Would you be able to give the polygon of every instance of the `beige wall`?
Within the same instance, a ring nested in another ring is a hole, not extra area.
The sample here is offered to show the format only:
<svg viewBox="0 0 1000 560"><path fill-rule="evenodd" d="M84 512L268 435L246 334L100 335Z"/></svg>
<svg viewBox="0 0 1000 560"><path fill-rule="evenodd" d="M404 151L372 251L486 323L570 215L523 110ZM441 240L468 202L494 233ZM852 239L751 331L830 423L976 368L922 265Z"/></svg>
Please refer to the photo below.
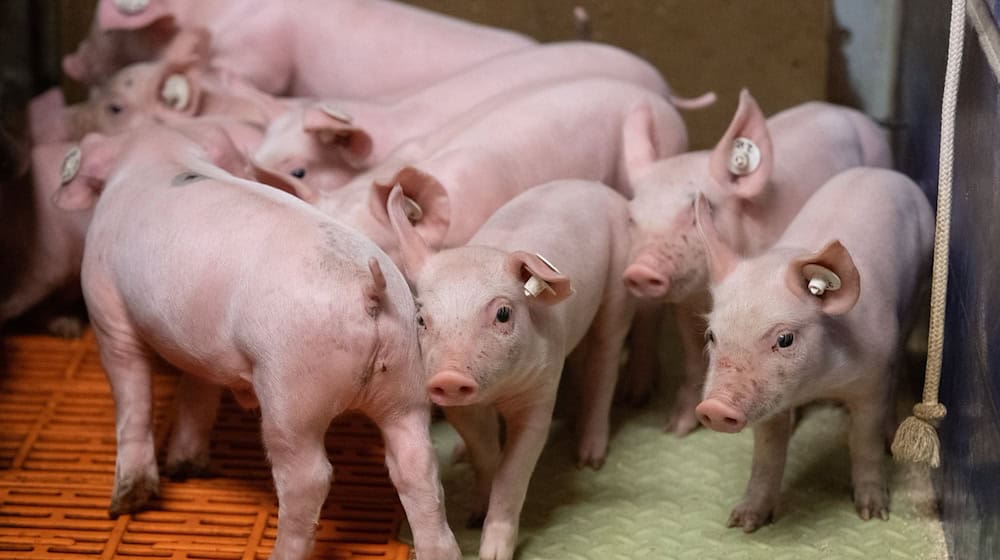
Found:
<svg viewBox="0 0 1000 560"><path fill-rule="evenodd" d="M749 87L767 114L807 100L825 98L827 89L828 45L832 9L826 0L423 0L405 0L410 3L475 21L518 30L545 42L574 39L573 6L586 7L592 21L593 39L625 48L645 58L658 67L675 90L682 95L696 95L710 89L718 93L721 99L713 108L686 114L691 133L692 147L701 148L712 145L729 122L740 87Z"/></svg>

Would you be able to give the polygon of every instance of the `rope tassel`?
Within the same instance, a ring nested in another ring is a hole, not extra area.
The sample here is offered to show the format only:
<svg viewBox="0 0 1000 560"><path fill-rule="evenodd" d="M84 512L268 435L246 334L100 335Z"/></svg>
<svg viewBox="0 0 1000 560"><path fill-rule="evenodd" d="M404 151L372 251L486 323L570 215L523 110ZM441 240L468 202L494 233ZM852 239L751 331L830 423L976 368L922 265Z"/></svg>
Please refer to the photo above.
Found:
<svg viewBox="0 0 1000 560"><path fill-rule="evenodd" d="M937 424L946 416L946 408L938 402L943 346L948 270L954 140L954 127L965 24L965 0L953 0L951 16L948 55L942 104L938 201L931 287L931 309L928 342L928 352L922 403L915 404L912 416L900 424L891 448L895 460L922 463L934 468L940 467L940 443L936 430Z"/></svg>

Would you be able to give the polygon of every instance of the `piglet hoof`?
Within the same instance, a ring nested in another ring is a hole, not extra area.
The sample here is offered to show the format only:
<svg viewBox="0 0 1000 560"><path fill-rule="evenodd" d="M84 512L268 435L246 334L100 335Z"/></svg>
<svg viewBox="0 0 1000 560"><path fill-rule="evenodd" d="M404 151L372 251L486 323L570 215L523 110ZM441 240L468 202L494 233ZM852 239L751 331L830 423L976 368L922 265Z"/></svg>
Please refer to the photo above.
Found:
<svg viewBox="0 0 1000 560"><path fill-rule="evenodd" d="M122 479L116 482L109 509L109 515L113 520L122 514L137 512L145 508L150 500L159 493L158 477L134 477Z"/></svg>
<svg viewBox="0 0 1000 560"><path fill-rule="evenodd" d="M455 465L467 462L467 449L464 441L460 440L453 446L451 453L450 461L452 465Z"/></svg>
<svg viewBox="0 0 1000 560"><path fill-rule="evenodd" d="M517 526L506 523L493 522L488 524L484 529L483 535L481 540L480 555L480 560L512 560L515 550L517 539Z"/></svg>
<svg viewBox="0 0 1000 560"><path fill-rule="evenodd" d="M173 462L166 465L163 472L173 481L184 481L190 478L212 478L216 476L216 473L210 469L207 460L202 460L195 459Z"/></svg>
<svg viewBox="0 0 1000 560"><path fill-rule="evenodd" d="M862 520L867 521L877 517L886 521L889 519L889 497L887 489L881 485L877 484L868 484L855 489L854 496L855 506L859 516Z"/></svg>
<svg viewBox="0 0 1000 560"><path fill-rule="evenodd" d="M576 466L579 470L588 467L597 470L601 469L605 463L607 455L607 436L599 438L593 438L598 441L589 440L585 438L579 445L577 451L577 461Z"/></svg>
<svg viewBox="0 0 1000 560"><path fill-rule="evenodd" d="M774 507L767 505L753 504L748 501L744 501L733 509L727 523L727 527L732 528L739 527L746 533L751 533L773 521Z"/></svg>
<svg viewBox="0 0 1000 560"><path fill-rule="evenodd" d="M46 325L47 332L54 336L66 339L76 339L82 337L84 330L84 323L80 318L71 316L59 316L50 320Z"/></svg>

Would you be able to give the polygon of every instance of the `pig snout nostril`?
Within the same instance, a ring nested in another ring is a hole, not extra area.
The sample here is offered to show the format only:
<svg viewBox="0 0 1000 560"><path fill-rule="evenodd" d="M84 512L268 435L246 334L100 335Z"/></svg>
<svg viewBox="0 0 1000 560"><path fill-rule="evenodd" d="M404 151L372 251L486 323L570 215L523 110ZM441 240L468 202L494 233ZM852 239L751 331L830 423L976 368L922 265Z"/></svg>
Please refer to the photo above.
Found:
<svg viewBox="0 0 1000 560"><path fill-rule="evenodd" d="M474 392L474 388L468 385L463 385L459 387L459 392L463 395L469 395L473 393Z"/></svg>
<svg viewBox="0 0 1000 560"><path fill-rule="evenodd" d="M431 392L436 395L439 396L444 396L446 393L445 389L439 386L435 386L431 388Z"/></svg>
<svg viewBox="0 0 1000 560"><path fill-rule="evenodd" d="M734 427L738 425L739 424L739 420L735 418L726 416L724 419L724 422L729 425Z"/></svg>

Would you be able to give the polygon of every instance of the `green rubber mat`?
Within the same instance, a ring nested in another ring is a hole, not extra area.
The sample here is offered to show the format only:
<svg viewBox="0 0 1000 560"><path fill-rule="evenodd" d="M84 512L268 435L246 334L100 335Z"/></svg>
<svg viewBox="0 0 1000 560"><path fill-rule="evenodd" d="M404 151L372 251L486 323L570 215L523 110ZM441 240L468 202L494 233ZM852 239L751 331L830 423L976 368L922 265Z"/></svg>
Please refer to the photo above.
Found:
<svg viewBox="0 0 1000 560"><path fill-rule="evenodd" d="M857 517L852 503L846 438L847 414L834 406L811 408L800 423L791 442L777 522L749 535L724 526L732 507L742 495L749 472L752 444L750 430L737 435L720 434L701 429L682 439L663 433L664 407L655 403L641 409L615 408L610 454L602 471L578 470L574 467L572 434L565 423L556 423L531 483L520 529L517 559L768 559L946 559L946 547L928 475L923 469L886 462L891 474L891 519L863 522ZM433 426L433 436L441 463L449 518L466 558L478 558L479 529L464 529L472 501L473 476L469 464L449 464L450 453L457 436L443 420Z"/></svg>

